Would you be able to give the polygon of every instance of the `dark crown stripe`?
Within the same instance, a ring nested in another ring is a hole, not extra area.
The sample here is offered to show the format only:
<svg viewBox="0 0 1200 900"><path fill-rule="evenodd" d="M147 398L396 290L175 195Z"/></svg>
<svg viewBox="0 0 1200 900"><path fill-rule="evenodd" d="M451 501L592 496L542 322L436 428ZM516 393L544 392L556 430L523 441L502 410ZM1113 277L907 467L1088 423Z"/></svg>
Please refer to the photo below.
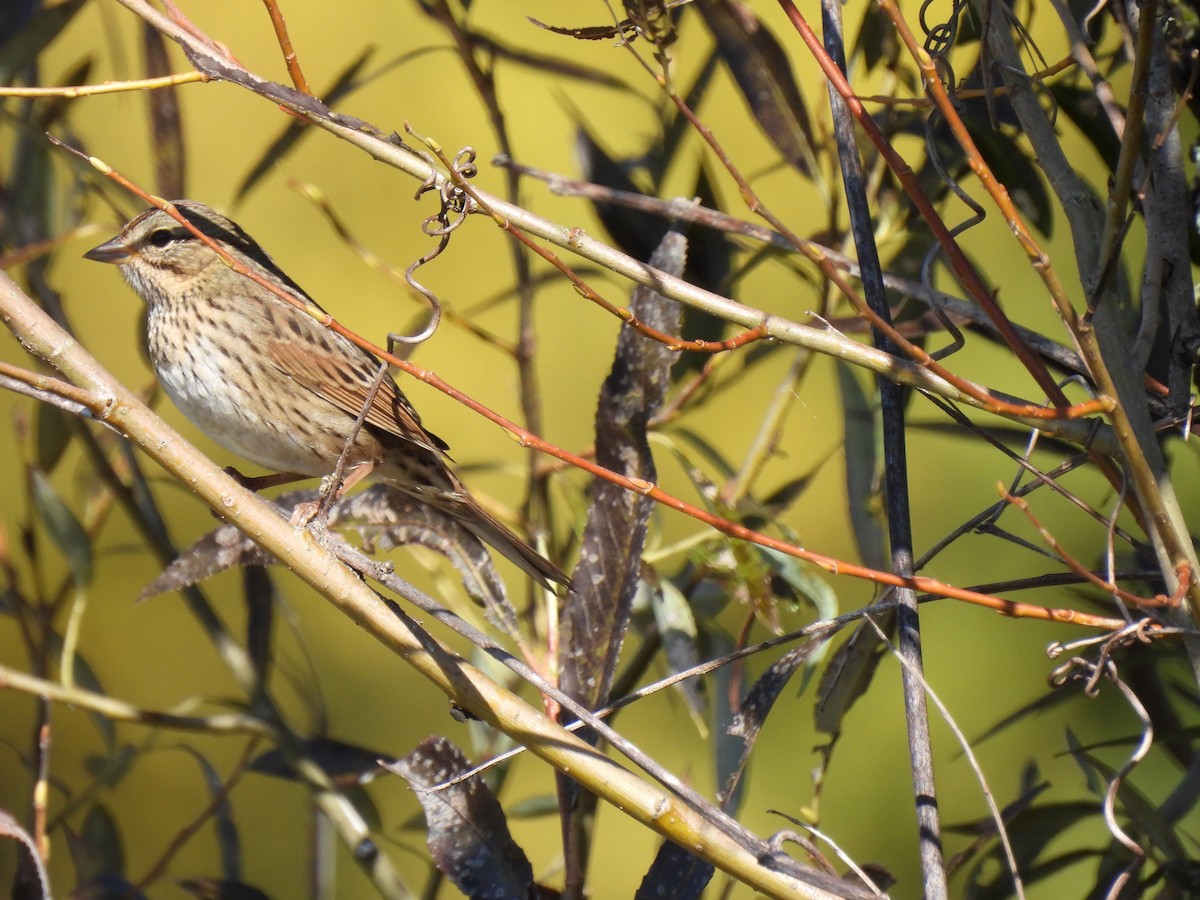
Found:
<svg viewBox="0 0 1200 900"><path fill-rule="evenodd" d="M213 213L218 218L210 218L206 213L185 202L176 202L176 207L183 216L205 235L215 240L228 244L252 260L282 281L299 296L308 299L306 292L278 267L260 246L244 231L234 223ZM191 237L190 233L184 237Z"/></svg>

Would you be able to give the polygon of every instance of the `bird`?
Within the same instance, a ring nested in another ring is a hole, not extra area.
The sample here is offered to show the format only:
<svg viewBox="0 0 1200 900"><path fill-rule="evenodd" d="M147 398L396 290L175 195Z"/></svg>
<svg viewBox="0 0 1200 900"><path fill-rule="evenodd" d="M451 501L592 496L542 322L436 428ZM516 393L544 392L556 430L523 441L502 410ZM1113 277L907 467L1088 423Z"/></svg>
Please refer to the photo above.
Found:
<svg viewBox="0 0 1200 900"><path fill-rule="evenodd" d="M333 473L355 423L368 401L382 365L373 355L233 268L214 250L164 210L153 206L128 221L116 236L83 254L86 259L115 265L147 307L147 352L162 388L185 417L223 448L267 469L302 477L325 477ZM347 452L343 491L369 475L446 514L547 588L570 584L569 576L486 511L473 497L452 468L447 443L425 428L418 413L389 374L372 397L362 426ZM317 310L322 310L239 225L199 201L177 200L171 204L184 219L247 269Z"/></svg>

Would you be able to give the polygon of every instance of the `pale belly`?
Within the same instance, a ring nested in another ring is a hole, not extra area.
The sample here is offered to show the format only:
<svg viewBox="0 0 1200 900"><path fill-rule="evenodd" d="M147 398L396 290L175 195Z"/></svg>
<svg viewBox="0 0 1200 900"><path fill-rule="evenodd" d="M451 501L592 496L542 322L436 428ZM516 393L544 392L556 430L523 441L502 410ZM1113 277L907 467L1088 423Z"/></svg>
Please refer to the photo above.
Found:
<svg viewBox="0 0 1200 900"><path fill-rule="evenodd" d="M297 422L295 403L287 403L288 392L304 390L281 374L273 374L261 366L254 374L254 381L261 384L265 378L275 381L275 393L285 398L281 404L266 409L260 398L252 402L243 385L248 379L239 364L194 338L184 352L186 360L179 359L177 355L156 353L152 338L150 354L163 389L186 418L224 448L267 469L320 477L332 471L337 451L321 453L321 447L338 441L331 433L340 429L345 416L330 408L331 422Z"/></svg>

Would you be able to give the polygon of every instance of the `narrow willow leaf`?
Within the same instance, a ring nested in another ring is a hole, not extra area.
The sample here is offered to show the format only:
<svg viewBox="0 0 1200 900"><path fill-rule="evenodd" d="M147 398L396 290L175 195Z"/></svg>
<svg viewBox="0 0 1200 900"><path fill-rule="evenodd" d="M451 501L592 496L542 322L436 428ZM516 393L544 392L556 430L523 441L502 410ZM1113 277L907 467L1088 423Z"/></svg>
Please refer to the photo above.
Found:
<svg viewBox="0 0 1200 900"><path fill-rule="evenodd" d="M35 464L40 471L51 474L57 465L71 440L71 431L67 413L60 408L47 403L41 403L37 405L35 456Z"/></svg>
<svg viewBox="0 0 1200 900"><path fill-rule="evenodd" d="M997 845L992 853L982 858L970 872L962 900L1007 900L1014 895L1013 881L1008 871L1008 861L1003 857L1001 848ZM1022 883L1027 889L1072 867L1087 862L1094 862L1098 855L1097 850L1085 849L1052 856L1041 862L1020 868ZM1049 838L1044 834L1039 834L1040 848L1044 850ZM1097 881L1098 886L1109 887L1112 879L1102 879ZM1103 896L1105 892L1102 888L1099 894L1089 891L1085 896Z"/></svg>
<svg viewBox="0 0 1200 900"><path fill-rule="evenodd" d="M812 130L806 106L786 52L748 5L738 0L709 0L696 6L717 41L718 51L734 78L756 122L787 162L803 172L813 173Z"/></svg>
<svg viewBox="0 0 1200 900"><path fill-rule="evenodd" d="M849 639L840 645L823 674L819 685L817 702L814 711L815 724L818 730L835 737L841 733L842 722L856 701L864 695L887 649L873 627L865 625L856 629Z"/></svg>
<svg viewBox="0 0 1200 900"><path fill-rule="evenodd" d="M35 510L55 544L63 553L69 564L75 584L81 588L90 584L93 573L93 550L90 538L74 514L61 499L44 473L34 469L31 479L31 494Z"/></svg>
<svg viewBox="0 0 1200 900"><path fill-rule="evenodd" d="M997 179L1005 188L1021 214L1046 237L1052 237L1054 228L1054 210L1040 169L1021 148L1018 142L1020 135L996 128L974 117L965 117L964 122L984 161Z"/></svg>
<svg viewBox="0 0 1200 900"><path fill-rule="evenodd" d="M653 613L671 674L676 674L693 668L699 664L700 658L697 647L698 629L691 607L683 593L671 581L661 580L656 589L650 590ZM676 689L683 697L693 715L702 723L707 713L703 682L696 678L689 678L677 684Z"/></svg>
<svg viewBox="0 0 1200 900"><path fill-rule="evenodd" d="M150 145L153 149L157 189L161 196L171 198L187 197L186 184L187 156L184 138L178 86L172 85L144 93L150 114L151 138ZM145 62L145 74L147 78L162 77L172 73L165 37L148 23L143 22L141 27L142 43Z"/></svg>
<svg viewBox="0 0 1200 900"><path fill-rule="evenodd" d="M1099 99L1094 91L1056 80L1050 86L1050 90L1059 108L1099 154L1110 172L1116 169L1120 151L1120 141L1103 109Z"/></svg>
<svg viewBox="0 0 1200 900"><path fill-rule="evenodd" d="M587 707L595 708L607 700L642 566L641 555L653 500L597 477L593 484L591 506L581 541L580 563L572 575L574 585L560 610L560 687ZM663 345L627 326L621 330L611 372L603 384L595 418L597 462L613 471L653 483L658 477L648 441L647 423L662 406L670 383L670 371L678 356ZM629 307L638 320L668 335L678 335L681 317L680 304L639 285ZM653 267L678 275L685 267L687 244L681 234L671 230L650 259Z"/></svg>
<svg viewBox="0 0 1200 900"><path fill-rule="evenodd" d="M807 660L814 650L821 646L834 632L828 631L803 640L772 664L755 683L747 695L729 728L729 734L741 739L742 745L738 764L721 789L718 798L722 801L739 783L749 757L768 715L779 695L795 673Z"/></svg>
<svg viewBox="0 0 1200 900"><path fill-rule="evenodd" d="M242 577L246 614L246 640L247 650L261 684L265 686L272 661L272 638L276 600L275 585L266 566L249 565L242 568Z"/></svg>
<svg viewBox="0 0 1200 900"><path fill-rule="evenodd" d="M835 618L840 610L836 593L826 581L815 573L811 565L795 557L770 548L759 548L762 553L771 560L774 572L794 594L797 599L806 603L814 609L818 619L823 620ZM824 649L813 657L819 658Z"/></svg>
<svg viewBox="0 0 1200 900"><path fill-rule="evenodd" d="M93 779L102 787L111 788L116 786L132 769L139 757L139 749L127 744L110 747L106 753L87 756L84 761L84 768Z"/></svg>
<svg viewBox="0 0 1200 900"><path fill-rule="evenodd" d="M865 564L876 569L887 568L888 560L882 518L882 434L877 394L865 391L855 368L838 362L836 370L842 403L844 428L844 454L846 470L846 491L852 529L859 554Z"/></svg>
<svg viewBox="0 0 1200 900"><path fill-rule="evenodd" d="M71 655L72 671L72 679L75 685L96 694L104 695L106 691L95 670L85 657L76 652ZM108 716L99 712L89 712L89 717L104 741L106 747L110 752L115 750L116 735L114 721ZM63 639L57 634L53 634L50 639L50 644L55 656L61 659L64 648Z"/></svg>
<svg viewBox="0 0 1200 900"><path fill-rule="evenodd" d="M396 763L396 758L374 749L323 736L315 736L302 742L303 753L316 763L341 789L368 783L380 774L385 766ZM298 780L287 757L276 748L255 757L248 768L255 772L287 780Z"/></svg>
<svg viewBox="0 0 1200 900"><path fill-rule="evenodd" d="M620 204L594 200L592 205L598 217L615 244L626 253L639 260L648 259L670 226L659 217ZM641 190L630 175L632 167L630 160L617 160L607 153L585 124L581 123L576 129L575 152L579 159L582 176L587 180L619 192L640 194Z"/></svg>
<svg viewBox="0 0 1200 900"><path fill-rule="evenodd" d="M866 4L863 8L863 16L854 46L854 56L861 55L866 64L866 72L870 72L881 62L894 58L899 51L901 43L895 29L885 11L874 4Z"/></svg>
<svg viewBox="0 0 1200 900"><path fill-rule="evenodd" d="M100 876L123 876L125 872L125 861L123 845L119 827L115 818L104 804L94 803L88 807L80 834L81 843L86 849L86 863L76 869L81 881L89 881ZM78 867L81 856L73 854Z"/></svg>
<svg viewBox="0 0 1200 900"><path fill-rule="evenodd" d="M207 758L192 747L184 748L198 764L210 796L210 806L208 812L212 819L221 859L221 868L226 877L232 879L240 878L242 866L241 857L241 845L238 831L234 818L232 805L221 776Z"/></svg>
<svg viewBox="0 0 1200 900"><path fill-rule="evenodd" d="M542 794L528 797L517 801L509 805L507 814L509 819L515 819L519 818L528 819L550 816L557 816L560 808L557 796L549 794Z"/></svg>
<svg viewBox="0 0 1200 900"><path fill-rule="evenodd" d="M735 687L734 666L721 666L708 676L711 683L711 726L713 758L717 785L723 785L731 783L735 785L732 791L726 791L721 804L723 810L731 814L738 810L744 795L744 782L731 780L741 765L743 742L740 737L730 734L736 712L733 707L734 696L741 693L740 683ZM732 638L722 631L710 630L705 633L704 654L706 658L718 658L728 656L735 648Z"/></svg>

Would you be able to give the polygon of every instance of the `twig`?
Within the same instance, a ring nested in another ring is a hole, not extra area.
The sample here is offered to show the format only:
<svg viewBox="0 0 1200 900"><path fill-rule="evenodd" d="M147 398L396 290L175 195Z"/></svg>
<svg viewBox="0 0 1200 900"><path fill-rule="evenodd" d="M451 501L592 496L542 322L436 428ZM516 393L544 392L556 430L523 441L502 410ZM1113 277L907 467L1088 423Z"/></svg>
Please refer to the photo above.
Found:
<svg viewBox="0 0 1200 900"><path fill-rule="evenodd" d="M0 86L0 97L61 97L71 99L102 94L159 89L181 84L196 83L206 83L211 80L209 76L197 71L153 78L103 82L99 84L55 87L22 87Z"/></svg>
<svg viewBox="0 0 1200 900"><path fill-rule="evenodd" d="M283 14L278 5L278 0L263 0L274 29L288 72L296 89L313 97L313 92L303 73L296 53L290 39Z"/></svg>
<svg viewBox="0 0 1200 900"><path fill-rule="evenodd" d="M1141 597L1095 575L1066 551L1051 531L1039 522L1030 509L1028 502L1009 493L1002 485L997 484L998 492L1005 501L1021 510L1042 536L1058 558L1079 577L1108 594L1140 608L1162 606L1177 606L1180 600L1179 589L1172 596L1158 595L1153 598ZM1178 584L1186 590L1191 581L1190 570L1177 573Z"/></svg>

